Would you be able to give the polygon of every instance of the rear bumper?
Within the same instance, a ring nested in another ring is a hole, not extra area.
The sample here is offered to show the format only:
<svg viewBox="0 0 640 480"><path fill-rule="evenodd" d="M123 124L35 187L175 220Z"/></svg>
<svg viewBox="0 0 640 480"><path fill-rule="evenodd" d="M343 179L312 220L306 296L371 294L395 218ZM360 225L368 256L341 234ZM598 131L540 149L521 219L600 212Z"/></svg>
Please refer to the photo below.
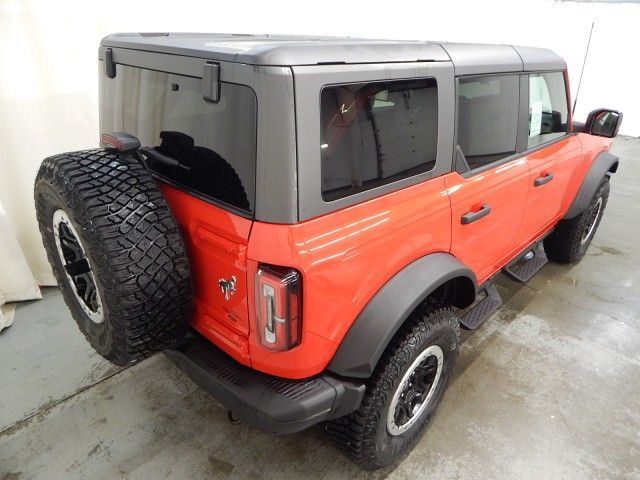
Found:
<svg viewBox="0 0 640 480"><path fill-rule="evenodd" d="M253 370L238 363L211 343L198 335L193 335L179 348L164 351L166 355L182 370L199 385L243 421L265 432L284 434L300 431L322 421L346 415L359 408L364 392L364 382L340 379L327 373L304 380L290 380L272 376Z"/></svg>

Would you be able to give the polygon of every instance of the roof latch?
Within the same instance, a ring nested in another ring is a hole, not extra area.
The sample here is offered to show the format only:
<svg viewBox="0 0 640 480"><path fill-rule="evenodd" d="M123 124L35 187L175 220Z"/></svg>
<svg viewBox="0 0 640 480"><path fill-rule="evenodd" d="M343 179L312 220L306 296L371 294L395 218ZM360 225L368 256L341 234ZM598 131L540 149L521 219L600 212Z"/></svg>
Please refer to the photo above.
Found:
<svg viewBox="0 0 640 480"><path fill-rule="evenodd" d="M202 89L203 99L208 102L212 102L217 103L220 98L220 81L219 77L220 73L220 66L218 63L210 62L204 63L202 81Z"/></svg>
<svg viewBox="0 0 640 480"><path fill-rule="evenodd" d="M115 63L113 59L113 52L112 48L107 48L105 51L105 56L104 60L105 66L105 72L108 78L115 78L116 74L116 68Z"/></svg>

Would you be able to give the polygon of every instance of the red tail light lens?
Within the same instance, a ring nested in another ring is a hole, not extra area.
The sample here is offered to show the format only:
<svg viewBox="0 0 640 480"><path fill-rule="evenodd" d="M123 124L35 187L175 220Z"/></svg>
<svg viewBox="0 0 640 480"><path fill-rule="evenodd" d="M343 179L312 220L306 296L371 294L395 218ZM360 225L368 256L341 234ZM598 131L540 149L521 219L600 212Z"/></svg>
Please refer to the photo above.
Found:
<svg viewBox="0 0 640 480"><path fill-rule="evenodd" d="M282 351L291 349L300 343L301 335L301 278L299 272L293 269L260 264L256 277L256 312L257 326L261 345L272 351Z"/></svg>

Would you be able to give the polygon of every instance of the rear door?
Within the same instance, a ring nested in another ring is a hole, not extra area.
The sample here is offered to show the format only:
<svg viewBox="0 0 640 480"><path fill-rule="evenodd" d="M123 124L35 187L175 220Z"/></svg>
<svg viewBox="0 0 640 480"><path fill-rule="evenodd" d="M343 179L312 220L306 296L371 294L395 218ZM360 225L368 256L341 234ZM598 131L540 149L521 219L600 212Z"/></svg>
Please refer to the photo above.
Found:
<svg viewBox="0 0 640 480"><path fill-rule="evenodd" d="M526 203L529 183L529 170L526 160L519 155L518 129L523 122L520 91L522 78L517 74L460 77L457 83L456 171L445 177L447 191L450 197L452 213L452 238L451 253L460 259L476 273L479 283L485 280L503 266L503 262L515 254L520 246L518 236Z"/></svg>
<svg viewBox="0 0 640 480"><path fill-rule="evenodd" d="M102 120L102 132L125 131L140 139L145 162L159 183L165 198L178 222L187 245L194 289L194 306L193 327L239 361L249 364L248 334L249 330L247 299L246 252L255 209L257 102L255 92L248 86L230 82L220 82L220 101L212 102L203 99L202 79L194 77L118 64L115 78L103 87L113 89L114 107L110 118ZM146 254L152 254L154 245L150 245Z"/></svg>
<svg viewBox="0 0 640 480"><path fill-rule="evenodd" d="M533 241L556 223L561 213L563 199L571 176L582 155L582 148L577 136L569 134L568 98L564 72L554 72L534 73L527 75L528 105L527 152L525 157L530 167L529 194L520 236L521 242L528 243Z"/></svg>

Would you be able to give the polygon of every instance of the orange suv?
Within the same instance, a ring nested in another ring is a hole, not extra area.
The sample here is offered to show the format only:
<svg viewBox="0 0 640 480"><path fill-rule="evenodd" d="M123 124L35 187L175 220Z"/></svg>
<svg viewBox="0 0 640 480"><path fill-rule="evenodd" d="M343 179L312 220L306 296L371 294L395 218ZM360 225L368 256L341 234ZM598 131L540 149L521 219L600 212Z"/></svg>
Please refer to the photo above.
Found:
<svg viewBox="0 0 640 480"><path fill-rule="evenodd" d="M230 410L230 416L272 433L296 432L319 422L348 455L364 468L375 469L395 461L416 442L433 415L451 378L459 348L459 328L475 329L502 305L493 281L500 272L524 283L548 261L575 262L583 256L602 217L618 159L608 151L622 119L620 111L596 109L582 125L572 121L565 61L549 50L517 46L303 37L208 34L115 34L103 39L99 51L101 148L45 158L35 181L35 202L44 245L70 311L93 348L117 365L130 365L161 349L186 373Z"/></svg>

